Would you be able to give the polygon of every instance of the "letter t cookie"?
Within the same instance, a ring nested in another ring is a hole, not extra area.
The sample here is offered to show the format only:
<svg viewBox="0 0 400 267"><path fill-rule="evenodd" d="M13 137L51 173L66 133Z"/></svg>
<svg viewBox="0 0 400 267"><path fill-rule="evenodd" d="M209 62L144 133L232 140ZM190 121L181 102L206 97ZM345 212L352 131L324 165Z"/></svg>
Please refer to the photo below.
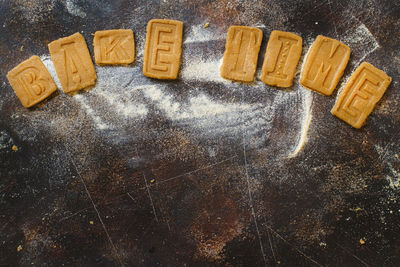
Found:
<svg viewBox="0 0 400 267"><path fill-rule="evenodd" d="M257 65L258 55L260 49L262 38L262 31L258 28L243 26L231 26L228 30L228 34L225 47L226 49L224 54L223 61L220 71L221 76L227 79L245 82L253 82Z"/></svg>

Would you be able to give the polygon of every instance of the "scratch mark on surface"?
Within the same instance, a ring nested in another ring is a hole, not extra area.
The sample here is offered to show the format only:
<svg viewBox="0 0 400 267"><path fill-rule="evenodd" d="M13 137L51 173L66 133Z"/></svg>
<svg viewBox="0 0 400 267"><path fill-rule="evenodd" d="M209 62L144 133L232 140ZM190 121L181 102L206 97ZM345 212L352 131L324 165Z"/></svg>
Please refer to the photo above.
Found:
<svg viewBox="0 0 400 267"><path fill-rule="evenodd" d="M358 257L353 253L348 250L342 246L335 242L335 244L339 247L344 251L355 258L356 259L360 262L365 266L370 266L370 265Z"/></svg>
<svg viewBox="0 0 400 267"><path fill-rule="evenodd" d="M159 222L156 212L152 197L151 196L150 189L148 184L144 173L143 172L143 176L146 186L146 187L148 194L152 207L155 218L157 222Z"/></svg>
<svg viewBox="0 0 400 267"><path fill-rule="evenodd" d="M207 166L179 175L162 181L159 181L155 184L150 184L148 185L149 187L166 182L177 179L186 175L192 174L202 170L208 169L212 167L216 166L220 164L231 160L238 157L239 156L235 155L234 156L227 158L223 160ZM119 199L129 193L128 197L129 196L131 192L128 192L117 196L110 201L106 202L100 202L100 204L110 204ZM60 220L59 222L69 219L86 210L92 207L89 207L91 206L88 207L80 210L71 215L68 216L61 219ZM146 187L140 187L142 188L138 188L138 190L143 190L148 188Z"/></svg>
<svg viewBox="0 0 400 267"><path fill-rule="evenodd" d="M336 38L338 38L338 34L335 20L334 18L332 21L334 27L335 33ZM332 1L330 0L328 0L328 4L330 9L331 14L333 14L332 3Z"/></svg>
<svg viewBox="0 0 400 267"><path fill-rule="evenodd" d="M96 206L94 202L83 178L78 170L77 166L76 166L75 162L71 156L69 150L65 144L64 145L68 155L85 189L86 193L88 196L92 204L94 209L96 212L100 222L113 249L121 266L123 266L123 265L120 259L116 248L112 240L104 223L100 215L100 213Z"/></svg>
<svg viewBox="0 0 400 267"><path fill-rule="evenodd" d="M275 264L277 262L275 254L273 247L273 246L270 234L269 229L267 229L267 233L270 246L271 250L274 260Z"/></svg>
<svg viewBox="0 0 400 267"><path fill-rule="evenodd" d="M2 227L0 231L3 231L5 228L10 222L6 222L8 223L5 223Z"/></svg>
<svg viewBox="0 0 400 267"><path fill-rule="evenodd" d="M128 191L127 195L134 201L135 201L135 200Z"/></svg>
<svg viewBox="0 0 400 267"><path fill-rule="evenodd" d="M323 267L324 266L313 259L309 256L302 252L302 251L295 247L288 241L284 238L278 233L270 227L271 226L266 225L267 228L279 238L292 248L298 252L300 254L318 266L319 266Z"/></svg>
<svg viewBox="0 0 400 267"><path fill-rule="evenodd" d="M328 1L324 1L318 4L319 5L314 5L312 9L311 9L307 12L303 14L303 17L306 17L307 14L314 12L321 6L325 5Z"/></svg>
<svg viewBox="0 0 400 267"><path fill-rule="evenodd" d="M161 181L157 182L157 184L164 183L190 174L195 173L202 170L208 169L215 166L220 164L231 160L239 156L235 155L234 156L227 158L223 160L207 166L196 169L192 171L190 171L186 173L181 174L177 176L172 177ZM156 185L154 184L149 184L150 187ZM143 189L145 188L140 188Z"/></svg>
<svg viewBox="0 0 400 267"><path fill-rule="evenodd" d="M64 217L59 220L59 222L61 222L68 219L73 217L84 211L90 209L88 208L92 208L90 207L92 206L88 207L84 209L82 209L68 216Z"/></svg>
<svg viewBox="0 0 400 267"><path fill-rule="evenodd" d="M312 118L312 103L313 99L311 91L307 89L305 89L305 98L303 101L303 116L300 134L299 140L294 150L289 154L288 158L292 158L298 155L299 151L300 153L304 147L305 143L307 142L309 129Z"/></svg>
<svg viewBox="0 0 400 267"><path fill-rule="evenodd" d="M265 265L268 266L265 254L264 249L262 242L261 237L259 230L258 225L256 218L255 211L253 204L252 193L251 194L250 180L247 167L246 147L245 142L245 137L243 132L243 146L244 164L245 174L247 185L249 201L250 206L252 215L254 222L257 234L259 241L261 251Z"/></svg>

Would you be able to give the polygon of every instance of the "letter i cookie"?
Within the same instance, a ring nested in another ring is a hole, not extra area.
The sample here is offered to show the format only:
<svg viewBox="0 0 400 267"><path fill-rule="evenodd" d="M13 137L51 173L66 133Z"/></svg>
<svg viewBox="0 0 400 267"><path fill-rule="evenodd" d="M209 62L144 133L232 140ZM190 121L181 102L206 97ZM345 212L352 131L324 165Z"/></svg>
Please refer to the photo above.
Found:
<svg viewBox="0 0 400 267"><path fill-rule="evenodd" d="M279 87L288 87L292 86L293 80L298 62L300 58L302 50L302 38L294 33L279 31L276 30L271 32L266 51L262 71L261 80L266 84Z"/></svg>

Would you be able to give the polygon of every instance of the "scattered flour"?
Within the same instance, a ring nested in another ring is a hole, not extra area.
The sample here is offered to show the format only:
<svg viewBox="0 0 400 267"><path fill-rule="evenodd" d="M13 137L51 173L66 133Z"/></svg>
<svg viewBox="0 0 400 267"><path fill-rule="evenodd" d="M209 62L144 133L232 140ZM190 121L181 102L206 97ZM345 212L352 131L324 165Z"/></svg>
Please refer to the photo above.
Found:
<svg viewBox="0 0 400 267"><path fill-rule="evenodd" d="M222 63L222 57L218 60L204 60L193 58L187 65L183 67L182 72L182 79L190 81L190 80L205 81L216 82L220 83L231 84L232 82L225 79L220 76L220 67Z"/></svg>
<svg viewBox="0 0 400 267"><path fill-rule="evenodd" d="M284 114L285 120L294 124L290 130L293 141L281 140L287 144L281 156L295 157L303 150L308 138L308 132L312 118L312 92L297 83L290 92L271 88L258 80L251 84L234 83L221 77L219 71L223 54L198 55L189 44L183 49L190 59L182 62L181 81L190 87L190 92L186 99L178 100L172 88L143 76L140 66L135 65L128 67L112 67L96 66L98 81L95 87L87 93L71 96L74 100L78 101L87 114L91 117L98 130L117 129L121 124L121 120L144 120L153 108L162 114L169 120L176 124L198 130L207 135L236 134L244 131L251 136L257 136L260 143L265 143L272 129L274 119L277 113ZM242 101L236 102L216 100L202 90L201 86L208 85L197 85L194 81L217 83L224 90L236 90L245 93L249 91L267 92L271 99L254 101L250 104ZM358 53L358 45L363 46L367 45L370 52L380 46L365 26L361 23L356 29L347 33L341 40L352 46L354 53ZM203 28L203 23L190 28L185 44L216 41L225 39L225 34L213 28ZM48 55L43 55L42 60L61 89L52 61ZM305 40L310 44L315 40ZM142 56L140 47L138 56Z"/></svg>
<svg viewBox="0 0 400 267"><path fill-rule="evenodd" d="M234 114L238 112L253 109L250 105L246 104L218 102L213 100L208 96L203 93L190 98L188 104L182 104L174 100L173 97L158 86L152 85L144 88L143 90L144 96L154 102L160 110L161 109L167 115L168 119L175 121L184 120L203 119L223 115L228 119L229 115L227 114Z"/></svg>
<svg viewBox="0 0 400 267"><path fill-rule="evenodd" d="M396 189L400 188L400 171L396 170L396 168L392 166L400 160L395 156L397 155L390 147L386 147L384 148L379 145L375 145L375 148L383 162L386 164L391 173L385 177L389 183L389 185L392 189Z"/></svg>
<svg viewBox="0 0 400 267"><path fill-rule="evenodd" d="M351 61L356 67L371 53L380 47L378 42L365 25L365 24L361 23L354 29L350 29L339 39L351 47L352 51L352 57Z"/></svg>
<svg viewBox="0 0 400 267"><path fill-rule="evenodd" d="M187 37L185 41L184 39L184 44L203 42L215 41L220 40L225 40L226 36L226 33L220 32L219 29L213 28L212 25L206 28L204 28L204 24L202 24L191 26L190 31Z"/></svg>
<svg viewBox="0 0 400 267"><path fill-rule="evenodd" d="M55 1L46 1L44 4L44 1L40 0L15 0L10 2L15 5L22 13L24 17L28 22L33 24L45 19L48 13L48 12L52 11L55 5ZM2 5L4 3L5 5L5 1L2 1Z"/></svg>
<svg viewBox="0 0 400 267"><path fill-rule="evenodd" d="M86 17L86 13L79 8L76 4L74 0L65 0L67 1L63 2L69 13L74 16L78 16L82 18L84 18Z"/></svg>
<svg viewBox="0 0 400 267"><path fill-rule="evenodd" d="M59 79L54 65L51 59L50 55L43 55L39 57L48 70L50 74L55 82L58 88L61 89L62 87Z"/></svg>
<svg viewBox="0 0 400 267"><path fill-rule="evenodd" d="M312 118L312 93L310 90L304 89L306 90L303 90L305 98L304 97L303 104L303 115L299 140L294 150L295 151L292 151L288 157L291 158L297 156L298 154L303 148L308 138L308 132Z"/></svg>
<svg viewBox="0 0 400 267"><path fill-rule="evenodd" d="M91 107L87 104L84 96L80 94L78 94L74 96L73 99L79 102L85 111L93 120L96 126L99 130L103 130L111 128L107 124L103 122L101 118L97 115L96 114L92 107Z"/></svg>

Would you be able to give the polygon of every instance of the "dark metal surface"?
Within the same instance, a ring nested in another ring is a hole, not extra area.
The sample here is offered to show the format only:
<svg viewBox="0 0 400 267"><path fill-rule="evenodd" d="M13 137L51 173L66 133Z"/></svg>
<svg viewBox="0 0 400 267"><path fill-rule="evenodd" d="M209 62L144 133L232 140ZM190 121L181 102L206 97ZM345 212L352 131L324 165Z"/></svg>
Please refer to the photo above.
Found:
<svg viewBox="0 0 400 267"><path fill-rule="evenodd" d="M219 265L234 266L400 266L400 260L400 94L399 90L400 52L400 4L395 1L179 1L76 1L2 0L0 6L0 230L0 265L23 265L58 266L62 265L205 266ZM264 85L258 81L251 85L218 80L218 60L223 57L226 29L233 24L259 26L265 34L259 60L261 66L269 33L275 29L296 32L304 38L304 54L318 33L345 41L353 49L351 61L344 75L348 77L361 60L365 60L386 71L394 81L362 130L355 130L330 114L337 91L330 98L307 90L299 85L297 76L293 89L282 90ZM82 31L92 54L92 32L112 28L131 28L135 33L137 61L129 67L97 67L98 81L96 87L73 96L58 92L42 104L28 110L23 108L6 79L6 72L32 55L40 55L51 70L47 47L49 41ZM182 69L180 79L170 82L148 79L141 74L146 23L153 18L168 18L182 20L185 24ZM207 29L201 27L207 22L211 23Z"/></svg>

